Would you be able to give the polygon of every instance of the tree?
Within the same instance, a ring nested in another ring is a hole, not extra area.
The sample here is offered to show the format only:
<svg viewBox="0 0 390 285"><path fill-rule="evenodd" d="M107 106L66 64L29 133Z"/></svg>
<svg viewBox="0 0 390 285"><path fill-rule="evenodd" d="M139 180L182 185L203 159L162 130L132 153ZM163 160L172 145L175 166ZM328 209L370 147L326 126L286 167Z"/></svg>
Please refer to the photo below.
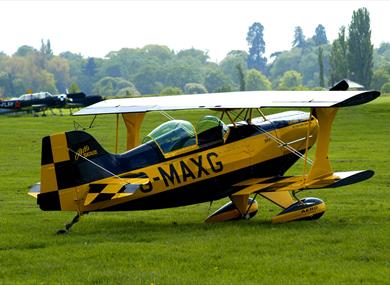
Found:
<svg viewBox="0 0 390 285"><path fill-rule="evenodd" d="M270 69L270 76L271 80L273 83L275 88L277 87L277 83L282 75L287 71L298 67L302 59L302 54L300 49L291 49L290 51L286 51L281 53L274 61Z"/></svg>
<svg viewBox="0 0 390 285"><path fill-rule="evenodd" d="M54 77L56 84L57 91L64 92L71 82L69 74L69 64L66 60L59 57L53 57L52 59L47 62L47 71L49 71Z"/></svg>
<svg viewBox="0 0 390 285"><path fill-rule="evenodd" d="M197 63L191 64L193 59L185 57L187 58L181 58L180 62L175 60L168 64L164 70L163 82L165 86L176 86L183 89L186 83L193 82L203 82L204 78L203 71L200 66L204 66L195 64Z"/></svg>
<svg viewBox="0 0 390 285"><path fill-rule="evenodd" d="M41 46L40 50L41 54L45 55L46 58L49 59L53 56L53 52L51 48L51 44L49 38L46 42L46 45L43 40L42 38L41 42Z"/></svg>
<svg viewBox="0 0 390 285"><path fill-rule="evenodd" d="M320 24L316 27L315 32L315 36L314 34L313 39L315 43L317 46L325 44L329 43L328 42L326 34L325 27L322 25Z"/></svg>
<svg viewBox="0 0 390 285"><path fill-rule="evenodd" d="M248 55L247 52L239 50L231 50L227 55L221 62L219 66L225 75L227 75L233 83L237 86L239 86L241 78L238 72L237 71L237 65L241 66L243 72L245 72L247 68Z"/></svg>
<svg viewBox="0 0 390 285"><path fill-rule="evenodd" d="M113 77L105 77L101 79L95 84L94 89L95 93L108 96L122 96L135 95L139 95L139 91L135 88L134 84L128 81L121 78Z"/></svg>
<svg viewBox="0 0 390 285"><path fill-rule="evenodd" d="M48 39L45 45L43 38L41 41L41 46L39 52L35 58L36 63L41 69L45 69L48 61L49 60L53 57L53 53L51 49L50 39L49 41Z"/></svg>
<svg viewBox="0 0 390 285"><path fill-rule="evenodd" d="M0 97L11 97L15 95L14 93L14 89L12 77L9 73L4 72L0 72L0 88L1 92L0 93Z"/></svg>
<svg viewBox="0 0 390 285"><path fill-rule="evenodd" d="M248 43L249 47L248 64L247 64L249 69L253 68L258 70L265 74L267 73L266 67L267 59L263 55L265 52L265 43L263 37L263 33L264 27L260 23L256 22L249 27L246 39Z"/></svg>
<svg viewBox="0 0 390 285"><path fill-rule="evenodd" d="M88 57L87 61L84 67L84 74L89 77L94 77L96 73L96 69L97 67L95 61L93 57Z"/></svg>
<svg viewBox="0 0 390 285"><path fill-rule="evenodd" d="M201 63L206 63L209 58L208 54L204 51L191 48L192 49L182 50L179 53L178 51L177 57L180 59L188 57L195 59Z"/></svg>
<svg viewBox="0 0 390 285"><path fill-rule="evenodd" d="M390 82L386 83L385 83L381 89L381 92L384 94L390 94Z"/></svg>
<svg viewBox="0 0 390 285"><path fill-rule="evenodd" d="M351 23L349 27L348 46L348 51L347 56L350 75L350 79L359 83L368 88L370 87L373 71L373 46L371 43L371 38L370 19L368 10L365 7L353 12Z"/></svg>
<svg viewBox="0 0 390 285"><path fill-rule="evenodd" d="M81 92L81 91L79 87L76 82L72 82L72 83L68 89L68 92L69 94Z"/></svg>
<svg viewBox="0 0 390 285"><path fill-rule="evenodd" d="M14 52L13 56L22 56L22 57L30 55L37 52L37 50L32 47L27 45L22 45L24 46L19 47L15 53Z"/></svg>
<svg viewBox="0 0 390 285"><path fill-rule="evenodd" d="M201 94L208 93L207 89L202 84L198 83L187 83L184 88L184 92L187 94Z"/></svg>
<svg viewBox="0 0 390 285"><path fill-rule="evenodd" d="M251 69L247 71L245 79L246 83L246 90L250 91L261 90L271 90L271 83L267 78L267 77L257 70L255 69Z"/></svg>
<svg viewBox="0 0 390 285"><path fill-rule="evenodd" d="M330 75L329 82L331 86L343 79L348 78L348 71L347 48L348 44L346 40L345 29L343 25L339 31L338 38L332 42L332 48L330 58Z"/></svg>
<svg viewBox="0 0 390 285"><path fill-rule="evenodd" d="M386 63L388 64L378 69L374 72L371 84L371 87L376 90L381 90L384 85L385 84L389 82L390 82L390 63Z"/></svg>
<svg viewBox="0 0 390 285"><path fill-rule="evenodd" d="M140 96L140 94L137 89L133 86L129 86L121 89L117 92L116 96L121 97L138 96Z"/></svg>
<svg viewBox="0 0 390 285"><path fill-rule="evenodd" d="M300 26L296 26L294 32L294 39L291 46L301 48L305 48L306 45L305 36L304 36L302 28Z"/></svg>
<svg viewBox="0 0 390 285"><path fill-rule="evenodd" d="M299 89L302 85L302 74L294 70L289 70L284 73L279 82L278 87L279 90L294 90Z"/></svg>
<svg viewBox="0 0 390 285"><path fill-rule="evenodd" d="M386 64L390 62L390 43L384 42L382 42L379 48L375 49L374 50L373 58L374 62L374 70L377 68L381 68L385 66Z"/></svg>
<svg viewBox="0 0 390 285"><path fill-rule="evenodd" d="M237 64L236 66L238 75L239 75L240 87L240 91L245 91L246 89L245 74L244 72L241 64Z"/></svg>
<svg viewBox="0 0 390 285"><path fill-rule="evenodd" d="M209 72L206 76L204 83L205 86L209 92L220 92L218 91L229 89L230 82L226 75L224 75L221 71L217 70L212 70L214 71Z"/></svg>
<svg viewBox="0 0 390 285"><path fill-rule="evenodd" d="M161 90L160 94L165 95L178 95L183 94L183 92L181 88L177 87L176 87L168 86L170 87L166 87L162 90Z"/></svg>
<svg viewBox="0 0 390 285"><path fill-rule="evenodd" d="M172 59L174 55L174 54L167 46L157 45L145 45L141 50L141 52L146 53L149 57L153 57L159 60L160 61L167 61Z"/></svg>
<svg viewBox="0 0 390 285"><path fill-rule="evenodd" d="M320 87L325 87L324 72L323 54L323 49L320 45L318 49L318 54L319 72L319 83Z"/></svg>
<svg viewBox="0 0 390 285"><path fill-rule="evenodd" d="M158 64L154 63L149 63L151 64L146 64L141 67L138 71L131 79L134 83L137 89L142 94L158 94L162 90L164 86L163 82L166 75L165 70L161 68Z"/></svg>

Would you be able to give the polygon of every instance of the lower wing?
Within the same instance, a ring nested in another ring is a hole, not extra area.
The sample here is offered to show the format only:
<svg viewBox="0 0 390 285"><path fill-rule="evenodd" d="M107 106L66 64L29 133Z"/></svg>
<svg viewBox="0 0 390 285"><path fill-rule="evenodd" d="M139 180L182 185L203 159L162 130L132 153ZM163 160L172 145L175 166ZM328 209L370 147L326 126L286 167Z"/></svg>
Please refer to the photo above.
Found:
<svg viewBox="0 0 390 285"><path fill-rule="evenodd" d="M283 208L285 208L291 205L292 199L287 191L298 191L328 188L334 188L348 185L360 182L371 178L375 173L371 170L366 170L362 171L336 172L331 175L307 181L305 176L287 176L250 179L239 183L233 186L238 189L232 196L250 195L251 194L256 193L270 200Z"/></svg>

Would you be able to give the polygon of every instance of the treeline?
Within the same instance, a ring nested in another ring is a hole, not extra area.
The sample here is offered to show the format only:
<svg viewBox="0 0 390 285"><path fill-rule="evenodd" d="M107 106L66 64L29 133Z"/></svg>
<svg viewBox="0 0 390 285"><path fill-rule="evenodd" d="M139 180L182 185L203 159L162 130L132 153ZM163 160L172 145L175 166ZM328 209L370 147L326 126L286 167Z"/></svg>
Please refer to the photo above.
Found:
<svg viewBox="0 0 390 285"><path fill-rule="evenodd" d="M29 46L22 46L11 56L0 53L0 97L14 97L25 93L28 89L58 93L83 91L88 94L99 94L105 96L136 96L144 94L171 94L217 92L240 90L298 90L324 88L344 78L349 78L363 84L368 88L373 88L390 93L390 43L382 43L378 49L373 49L371 42L371 34L368 11L364 8L354 12L348 29L341 26L339 36L333 43L328 43L325 27L319 23L312 36L306 38L301 27L295 27L291 50L274 52L269 59L264 56L266 44L263 38L264 27L258 22L251 25L246 36L248 51L236 50L230 51L220 63L211 62L207 52L193 48L176 52L166 46L156 45L148 45L142 48L126 48L108 53L104 58L87 58L71 52L65 52L58 55L53 54L50 41L42 41L39 50Z"/></svg>

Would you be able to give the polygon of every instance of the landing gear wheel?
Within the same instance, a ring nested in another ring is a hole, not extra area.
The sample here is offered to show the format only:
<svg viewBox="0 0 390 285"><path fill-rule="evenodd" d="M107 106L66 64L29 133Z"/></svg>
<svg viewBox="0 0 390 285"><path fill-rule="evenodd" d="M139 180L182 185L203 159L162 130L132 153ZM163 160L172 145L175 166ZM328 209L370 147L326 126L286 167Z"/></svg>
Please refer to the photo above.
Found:
<svg viewBox="0 0 390 285"><path fill-rule="evenodd" d="M68 233L73 225L79 221L82 215L82 213L77 213L77 215L73 218L71 222L65 225L65 229L61 229L57 231L57 235L64 234Z"/></svg>
<svg viewBox="0 0 390 285"><path fill-rule="evenodd" d="M315 198L303 198L292 204L287 208L277 215L272 218L272 223L279 223L292 221L303 220L316 220L320 218L324 214L326 209L325 204L321 199Z"/></svg>

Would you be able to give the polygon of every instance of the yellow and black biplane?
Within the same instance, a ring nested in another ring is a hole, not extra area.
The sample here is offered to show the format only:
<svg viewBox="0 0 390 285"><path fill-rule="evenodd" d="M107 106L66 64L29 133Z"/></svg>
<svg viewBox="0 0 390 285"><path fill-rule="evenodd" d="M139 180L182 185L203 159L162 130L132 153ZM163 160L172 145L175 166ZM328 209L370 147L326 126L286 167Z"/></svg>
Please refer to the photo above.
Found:
<svg viewBox="0 0 390 285"><path fill-rule="evenodd" d="M254 197L260 196L281 207L282 211L271 220L275 223L306 219L318 219L325 211L325 203L317 198L297 198L296 193L311 189L332 188L352 184L368 179L375 173L371 170L340 172L334 172L328 157L328 153L332 123L339 108L363 104L376 98L381 94L376 91L350 91L348 81L342 81L328 91L259 91L116 99L102 101L81 110L74 115L117 114L122 115L127 131L127 152L120 154L109 153L90 135L83 131L69 131L42 138L41 181L30 189L29 194L37 198L37 202L42 210L74 211L78 214L61 232L66 232L83 214L96 211L120 211L157 209L182 206L205 202L211 202L228 196L231 201L209 216L205 222L213 222L251 218L258 212L258 205ZM221 117L209 116L201 117L195 127L187 121L170 119L149 133L140 144L140 127L147 111L208 109L221 111ZM285 107L310 108L310 112L288 111L265 116L260 108ZM305 162L301 176L284 176L285 172L300 158ZM309 159L307 152L316 143L314 159Z"/></svg>

